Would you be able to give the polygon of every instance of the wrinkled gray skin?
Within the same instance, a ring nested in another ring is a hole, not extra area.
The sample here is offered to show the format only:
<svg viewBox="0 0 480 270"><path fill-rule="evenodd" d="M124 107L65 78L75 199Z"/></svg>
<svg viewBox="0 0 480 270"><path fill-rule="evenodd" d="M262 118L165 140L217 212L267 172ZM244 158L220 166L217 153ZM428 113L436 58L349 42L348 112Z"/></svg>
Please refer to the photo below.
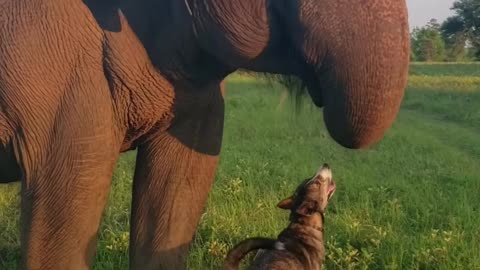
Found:
<svg viewBox="0 0 480 270"><path fill-rule="evenodd" d="M88 269L93 261L99 222L109 190L113 167L120 153L132 149L138 149L133 192L130 249L131 269L183 269L188 248L211 186L220 150L224 118L223 78L239 68L262 72L297 76L304 82L314 103L324 107L324 119L331 136L340 144L349 148L365 148L380 140L395 118L403 96L409 59L409 46L406 7L402 0L189 0L191 15L183 0L0 0L0 182L22 181L21 252L23 269Z"/></svg>

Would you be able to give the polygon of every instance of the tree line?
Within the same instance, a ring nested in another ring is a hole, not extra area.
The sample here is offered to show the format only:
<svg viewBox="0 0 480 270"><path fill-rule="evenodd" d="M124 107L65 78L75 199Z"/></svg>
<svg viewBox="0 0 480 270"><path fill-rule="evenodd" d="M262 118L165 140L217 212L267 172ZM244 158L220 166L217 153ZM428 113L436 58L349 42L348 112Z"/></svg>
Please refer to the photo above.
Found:
<svg viewBox="0 0 480 270"><path fill-rule="evenodd" d="M440 24L436 19L431 19L429 23L422 27L415 27L411 34L411 57L412 61L422 61L426 62L441 61L480 61L480 0L456 0L451 9L455 11L455 15L448 18Z"/></svg>

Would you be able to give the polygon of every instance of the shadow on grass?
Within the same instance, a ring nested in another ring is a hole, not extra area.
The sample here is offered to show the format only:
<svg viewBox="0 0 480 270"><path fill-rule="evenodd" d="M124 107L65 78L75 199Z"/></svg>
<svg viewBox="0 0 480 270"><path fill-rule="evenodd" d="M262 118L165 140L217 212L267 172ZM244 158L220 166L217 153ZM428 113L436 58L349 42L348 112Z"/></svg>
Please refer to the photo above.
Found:
<svg viewBox="0 0 480 270"><path fill-rule="evenodd" d="M20 246L0 244L0 269L17 269L19 268L20 256Z"/></svg>

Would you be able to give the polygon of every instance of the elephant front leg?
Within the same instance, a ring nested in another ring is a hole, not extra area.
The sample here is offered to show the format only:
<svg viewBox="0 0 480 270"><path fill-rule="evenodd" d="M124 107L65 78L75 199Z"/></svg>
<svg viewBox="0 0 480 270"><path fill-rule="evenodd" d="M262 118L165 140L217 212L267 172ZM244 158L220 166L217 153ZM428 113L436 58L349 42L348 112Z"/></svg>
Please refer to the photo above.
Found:
<svg viewBox="0 0 480 270"><path fill-rule="evenodd" d="M110 143L112 140L110 135L93 135L84 137L67 136L55 140L55 144L44 147L49 150L46 156L44 164L32 169L26 167L22 190L22 269L46 269L50 270L79 269L90 269L95 253L98 227L108 194L113 169L119 148Z"/></svg>
<svg viewBox="0 0 480 270"><path fill-rule="evenodd" d="M223 101L213 104L208 112L200 111L186 121L176 123L169 131L158 136L153 140L139 147L134 184L133 205L131 221L131 232L130 261L132 269L164 269L173 270L186 268L186 259L190 243L203 211L213 180L218 161L223 129Z"/></svg>

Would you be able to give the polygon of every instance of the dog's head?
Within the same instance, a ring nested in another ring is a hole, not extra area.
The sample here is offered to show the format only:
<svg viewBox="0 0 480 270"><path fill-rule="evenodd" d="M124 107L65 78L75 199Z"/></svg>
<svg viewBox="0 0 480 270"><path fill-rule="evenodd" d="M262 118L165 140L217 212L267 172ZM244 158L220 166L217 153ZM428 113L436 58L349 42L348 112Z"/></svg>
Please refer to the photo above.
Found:
<svg viewBox="0 0 480 270"><path fill-rule="evenodd" d="M311 178L306 180L298 187L293 195L279 202L277 206L282 209L291 210L292 216L307 217L319 214L322 218L329 200L336 190L336 185L332 178L332 173L328 164L325 164L320 167L316 174Z"/></svg>

